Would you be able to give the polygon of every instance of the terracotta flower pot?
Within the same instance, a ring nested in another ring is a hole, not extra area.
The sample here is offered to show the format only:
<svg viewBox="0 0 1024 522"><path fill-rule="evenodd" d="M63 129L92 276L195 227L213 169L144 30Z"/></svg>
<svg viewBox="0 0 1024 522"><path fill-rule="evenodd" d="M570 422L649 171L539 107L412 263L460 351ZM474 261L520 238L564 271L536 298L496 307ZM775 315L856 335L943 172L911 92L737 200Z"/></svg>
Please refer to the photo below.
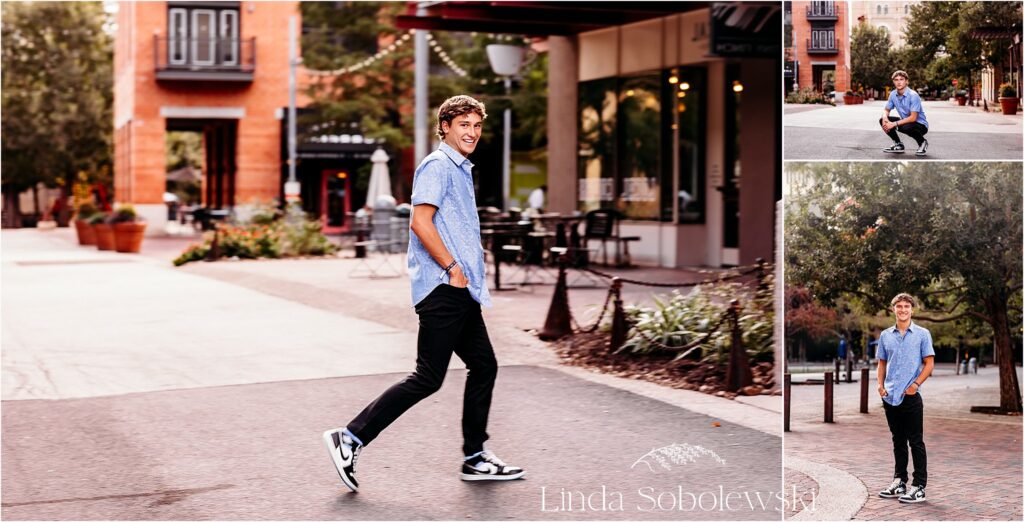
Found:
<svg viewBox="0 0 1024 522"><path fill-rule="evenodd" d="M844 105L852 105L856 103L855 101L855 97L850 95L843 95L843 101Z"/></svg>
<svg viewBox="0 0 1024 522"><path fill-rule="evenodd" d="M999 97L999 102L1001 106L1002 112L1005 115L1016 115L1018 105L1021 98L1016 97Z"/></svg>
<svg viewBox="0 0 1024 522"><path fill-rule="evenodd" d="M966 104L967 98L964 96L957 96L957 102L959 106L965 106Z"/></svg>
<svg viewBox="0 0 1024 522"><path fill-rule="evenodd" d="M130 253L139 253L143 239L146 223L117 223L113 225L115 248L117 252Z"/></svg>
<svg viewBox="0 0 1024 522"><path fill-rule="evenodd" d="M96 245L99 250L114 250L115 244L114 235L112 226L104 223L105 224L96 224L92 225L95 235L96 241Z"/></svg>
<svg viewBox="0 0 1024 522"><path fill-rule="evenodd" d="M96 237L93 228L85 221L76 219L74 222L78 240L80 245L96 245Z"/></svg>

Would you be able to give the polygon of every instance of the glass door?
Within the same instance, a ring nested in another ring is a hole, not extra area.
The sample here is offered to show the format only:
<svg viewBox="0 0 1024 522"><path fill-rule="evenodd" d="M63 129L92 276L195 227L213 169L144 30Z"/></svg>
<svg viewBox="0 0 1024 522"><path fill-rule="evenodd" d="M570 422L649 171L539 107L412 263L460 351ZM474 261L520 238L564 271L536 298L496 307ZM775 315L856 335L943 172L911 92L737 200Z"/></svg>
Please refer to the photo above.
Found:
<svg viewBox="0 0 1024 522"><path fill-rule="evenodd" d="M196 9L191 12L192 16L192 63L196 65L212 65L215 63L216 51L216 19L214 10L206 9Z"/></svg>

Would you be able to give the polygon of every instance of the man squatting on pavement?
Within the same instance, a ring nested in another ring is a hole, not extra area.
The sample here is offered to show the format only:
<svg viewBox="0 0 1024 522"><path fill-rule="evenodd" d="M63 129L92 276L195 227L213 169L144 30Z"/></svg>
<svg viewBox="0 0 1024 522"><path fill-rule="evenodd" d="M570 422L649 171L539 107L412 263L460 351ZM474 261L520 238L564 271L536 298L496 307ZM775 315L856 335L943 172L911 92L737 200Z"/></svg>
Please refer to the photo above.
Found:
<svg viewBox="0 0 1024 522"><path fill-rule="evenodd" d="M888 487L879 492L879 496L885 498L896 498L903 503L913 503L924 502L927 477L926 451L923 439L923 404L919 391L924 381L931 375L934 365L934 352L930 331L910 321L916 301L909 294L901 293L892 298L891 305L896 318L896 325L883 331L879 337L876 355L878 359L878 391L882 399L887 422L892 438L895 461L894 479ZM908 444L914 468L912 488L907 489Z"/></svg>
<svg viewBox="0 0 1024 522"><path fill-rule="evenodd" d="M893 145L882 150L887 153L905 153L905 148L897 132L901 132L913 138L918 145L916 155L921 156L927 154L928 142L924 137L929 129L920 97L917 92L907 87L909 78L905 71L897 70L890 76L896 89L891 92L879 122L883 130L893 141ZM890 112L894 107L897 111L899 117L890 116Z"/></svg>
<svg viewBox="0 0 1024 522"><path fill-rule="evenodd" d="M464 395L462 424L464 461L461 466L461 479L469 481L518 479L526 473L523 469L507 465L483 446L488 437L486 429L493 388L498 367L481 312L481 306L492 306L485 280L485 266L472 175L473 164L467 159L479 142L486 113L484 104L468 96L460 95L447 99L438 110L437 135L443 140L438 149L424 158L415 172L411 200L414 207L408 250L408 262L413 304L419 317L416 367L414 372L388 389L344 427L324 432L323 437L341 480L353 491L359 490L354 468L361 449L372 442L384 429L415 404L440 389L453 352L463 360L468 369Z"/></svg>

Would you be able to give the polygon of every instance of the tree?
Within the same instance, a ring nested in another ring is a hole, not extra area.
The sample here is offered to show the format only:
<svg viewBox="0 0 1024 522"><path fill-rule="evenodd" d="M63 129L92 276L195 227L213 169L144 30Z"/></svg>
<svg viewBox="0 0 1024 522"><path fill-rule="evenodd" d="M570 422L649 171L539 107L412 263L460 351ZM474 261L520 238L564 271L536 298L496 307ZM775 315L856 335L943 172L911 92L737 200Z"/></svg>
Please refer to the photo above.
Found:
<svg viewBox="0 0 1024 522"><path fill-rule="evenodd" d="M890 41L888 31L883 27L876 28L866 23L860 23L854 29L850 40L851 58L851 75L854 81L864 87L883 91L889 83L892 66L892 61L890 55Z"/></svg>
<svg viewBox="0 0 1024 522"><path fill-rule="evenodd" d="M843 296L857 296L870 315L888 309L889 297L907 291L920 299L922 308L914 314L919 321L948 322L970 317L987 324L999 354L1000 408L1007 412L1021 412L1020 390L1012 356L1020 350L1012 341L1021 334L1022 212L1022 174L1018 163L953 163L939 164L860 163L854 164L820 164L802 167L814 181L790 199L786 225L787 274L791 283L805 286L826 305Z"/></svg>
<svg viewBox="0 0 1024 522"><path fill-rule="evenodd" d="M7 2L2 5L2 137L2 185L6 204L14 218L18 215L18 194L40 182L51 187L60 186L65 194L79 172L86 172L92 183L101 180L112 164L112 103L113 99L112 40L102 27L109 17L99 2L43 2L33 3ZM65 214L60 222L68 222Z"/></svg>

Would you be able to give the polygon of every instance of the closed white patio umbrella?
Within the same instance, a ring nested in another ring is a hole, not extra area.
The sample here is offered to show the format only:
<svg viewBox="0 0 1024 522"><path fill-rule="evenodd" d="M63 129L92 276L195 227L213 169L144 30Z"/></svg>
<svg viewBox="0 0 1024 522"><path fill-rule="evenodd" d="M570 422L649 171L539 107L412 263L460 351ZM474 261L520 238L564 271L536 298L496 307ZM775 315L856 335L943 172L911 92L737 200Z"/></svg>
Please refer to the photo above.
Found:
<svg viewBox="0 0 1024 522"><path fill-rule="evenodd" d="M367 193L366 202L370 207L374 206L379 197L386 196L393 199L388 165L389 157L382 148L378 148L371 157L373 164Z"/></svg>

